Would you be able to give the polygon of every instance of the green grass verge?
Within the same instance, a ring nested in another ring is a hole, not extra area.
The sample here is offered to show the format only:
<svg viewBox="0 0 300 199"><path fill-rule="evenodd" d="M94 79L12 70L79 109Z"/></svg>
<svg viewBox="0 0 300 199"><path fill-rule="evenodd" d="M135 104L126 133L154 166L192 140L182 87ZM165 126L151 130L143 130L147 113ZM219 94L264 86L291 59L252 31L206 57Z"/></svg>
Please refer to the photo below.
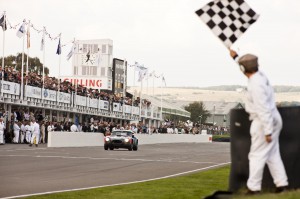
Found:
<svg viewBox="0 0 300 199"><path fill-rule="evenodd" d="M35 199L71 199L75 198L94 199L125 199L129 198L142 199L199 199L209 195L218 190L227 190L228 186L230 167L228 166L205 171L183 176L146 182L127 185L99 188L81 191L66 192L60 193L28 197L26 198ZM300 199L300 190L277 194L262 194L257 196L247 197L244 195L234 195L234 199Z"/></svg>
<svg viewBox="0 0 300 199"><path fill-rule="evenodd" d="M128 198L145 199L198 199L211 194L216 190L225 190L228 188L229 166L224 167L213 170L209 170L189 175L165 179L134 184L109 187L80 191L68 192L53 194L29 197L27 198L40 199L67 199L78 198L93 199L97 198L106 199L124 199Z"/></svg>
<svg viewBox="0 0 300 199"><path fill-rule="evenodd" d="M229 142L230 140L230 135L229 134L225 134L223 135L213 135L212 137L212 141L221 142Z"/></svg>

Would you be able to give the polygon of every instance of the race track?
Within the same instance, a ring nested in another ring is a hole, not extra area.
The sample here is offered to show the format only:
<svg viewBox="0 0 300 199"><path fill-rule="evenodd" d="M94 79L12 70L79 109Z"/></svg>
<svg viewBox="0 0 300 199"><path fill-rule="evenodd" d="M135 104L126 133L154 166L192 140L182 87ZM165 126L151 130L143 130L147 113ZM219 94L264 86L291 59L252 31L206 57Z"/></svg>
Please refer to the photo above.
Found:
<svg viewBox="0 0 300 199"><path fill-rule="evenodd" d="M138 151L130 151L121 149L110 151L106 151L101 147L60 148L47 148L45 144L38 147L30 147L24 144L14 144L0 145L0 177L1 181L0 192L0 198L12 197L17 197L48 192L55 192L94 187L99 187L118 184L135 182L174 176L203 170L226 164L230 161L230 147L229 143L182 143L178 144L166 144L140 145Z"/></svg>

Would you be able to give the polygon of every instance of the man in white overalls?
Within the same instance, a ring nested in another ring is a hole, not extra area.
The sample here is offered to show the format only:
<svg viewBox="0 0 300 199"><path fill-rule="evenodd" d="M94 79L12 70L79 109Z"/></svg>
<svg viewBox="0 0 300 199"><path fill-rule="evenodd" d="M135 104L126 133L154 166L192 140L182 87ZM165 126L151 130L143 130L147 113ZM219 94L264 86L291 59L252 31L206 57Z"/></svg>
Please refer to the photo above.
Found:
<svg viewBox="0 0 300 199"><path fill-rule="evenodd" d="M32 121L33 125L32 123L32 134L31 141L29 146L32 146L32 143L33 145L35 140L35 144L37 148L38 146L40 134L40 127L39 125L35 120L34 118Z"/></svg>
<svg viewBox="0 0 300 199"><path fill-rule="evenodd" d="M287 189L288 183L286 172L282 161L279 149L279 137L282 126L282 119L277 109L274 96L274 92L272 87L264 73L258 70L258 59L255 55L247 54L238 59L238 55L235 51L231 50L230 55L237 60L241 70L248 79L248 83L247 90L248 90L245 108L249 114L252 121L250 129L251 139L251 147L248 155L249 161L249 177L247 182L248 194L252 194L259 193L261 190L262 177L265 164L267 164L276 186L276 192L281 192Z"/></svg>
<svg viewBox="0 0 300 199"><path fill-rule="evenodd" d="M19 143L20 129L20 125L19 127L18 121L15 120L14 122L13 131L14 129L14 134L13 143Z"/></svg>
<svg viewBox="0 0 300 199"><path fill-rule="evenodd" d="M2 118L0 118L0 145L4 145L4 137L5 123L4 123Z"/></svg>
<svg viewBox="0 0 300 199"><path fill-rule="evenodd" d="M30 143L31 141L31 136L32 132L31 134L32 129L30 125L28 124L30 124L29 121L26 121L25 129L26 131L26 143Z"/></svg>

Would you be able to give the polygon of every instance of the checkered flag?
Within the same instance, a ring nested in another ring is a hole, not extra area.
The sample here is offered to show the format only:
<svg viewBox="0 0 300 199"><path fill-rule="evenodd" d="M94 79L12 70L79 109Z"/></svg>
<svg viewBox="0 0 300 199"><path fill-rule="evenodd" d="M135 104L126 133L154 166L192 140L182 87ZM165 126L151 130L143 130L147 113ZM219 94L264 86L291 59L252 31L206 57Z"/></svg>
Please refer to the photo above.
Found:
<svg viewBox="0 0 300 199"><path fill-rule="evenodd" d="M254 12L244 0L216 0L209 3L202 8L195 12L207 26L212 30L214 34L222 40L226 47L230 47L249 27L252 24L258 19L259 15Z"/></svg>

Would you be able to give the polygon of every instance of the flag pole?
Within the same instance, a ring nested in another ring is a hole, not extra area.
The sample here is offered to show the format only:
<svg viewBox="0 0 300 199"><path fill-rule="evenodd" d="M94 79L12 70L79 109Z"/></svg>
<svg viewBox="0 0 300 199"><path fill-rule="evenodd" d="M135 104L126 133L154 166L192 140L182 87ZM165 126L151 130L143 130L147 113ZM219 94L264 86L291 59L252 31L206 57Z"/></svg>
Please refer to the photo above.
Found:
<svg viewBox="0 0 300 199"><path fill-rule="evenodd" d="M126 96L126 82L127 84L126 79L127 68L126 65L126 59L124 59L124 66L123 64L124 72L123 87L123 104L122 102L123 106L123 116L125 114L124 110L125 104L124 104Z"/></svg>
<svg viewBox="0 0 300 199"><path fill-rule="evenodd" d="M61 81L60 77L60 73L61 59L61 34L63 33L60 33L59 38L59 46L60 50L59 59L59 68L58 81L59 79L58 83L59 87L58 90L60 93L60 81Z"/></svg>
<svg viewBox="0 0 300 199"><path fill-rule="evenodd" d="M27 54L26 69L26 86L28 83L28 69L29 55L30 41L30 20L29 20L27 28Z"/></svg>
<svg viewBox="0 0 300 199"><path fill-rule="evenodd" d="M3 49L2 64L2 75L1 90L1 95L3 98L3 89L4 73L4 58L5 42L5 36L6 20L6 11L4 11L4 23L3 27L4 25L3 32Z"/></svg>
<svg viewBox="0 0 300 199"><path fill-rule="evenodd" d="M133 110L134 104L134 100L136 96L135 95L135 91L133 91L132 101L132 105L131 118L133 115ZM136 67L134 64L133 69L133 87L135 87L135 71L136 73L135 68Z"/></svg>
<svg viewBox="0 0 300 199"><path fill-rule="evenodd" d="M163 118L162 115L162 99L163 91L162 87L163 81L163 74L160 76L162 77L161 84L161 102L160 106L161 104L161 110L160 108L161 115L160 113L161 117L161 123Z"/></svg>
<svg viewBox="0 0 300 199"><path fill-rule="evenodd" d="M153 82L152 83L153 88L152 86L152 94L154 98L154 85L155 75L155 71L153 71L152 78Z"/></svg>
<svg viewBox="0 0 300 199"><path fill-rule="evenodd" d="M141 79L141 83L140 96L140 111L139 109L140 120L140 122L142 117L141 116L142 110L141 112L142 106L142 93L143 83L143 79Z"/></svg>
<svg viewBox="0 0 300 199"><path fill-rule="evenodd" d="M24 69L24 48L25 40L25 36L23 33L23 44L22 57L22 61L21 65L22 63L21 70L21 98L20 96L21 100L23 100L24 86L24 81L23 77Z"/></svg>
<svg viewBox="0 0 300 199"><path fill-rule="evenodd" d="M42 87L44 90L45 73L45 34L46 28L44 25L43 30L43 39L42 37L43 43L43 63L42 68L43 72L42 76L43 74L42 80L43 78L43 87Z"/></svg>

